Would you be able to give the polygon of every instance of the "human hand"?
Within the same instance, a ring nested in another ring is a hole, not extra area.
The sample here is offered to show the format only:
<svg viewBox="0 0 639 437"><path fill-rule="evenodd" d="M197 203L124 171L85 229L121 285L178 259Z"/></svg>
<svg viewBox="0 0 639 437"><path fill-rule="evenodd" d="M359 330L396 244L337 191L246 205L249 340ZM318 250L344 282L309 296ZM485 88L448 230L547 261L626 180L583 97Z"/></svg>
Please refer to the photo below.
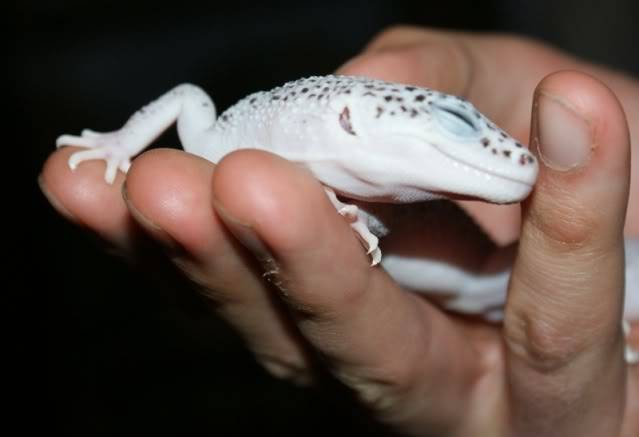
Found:
<svg viewBox="0 0 639 437"><path fill-rule="evenodd" d="M597 146L579 168L561 172L543 166L534 195L526 202L519 255L514 271L504 331L444 314L420 296L402 291L381 269L371 269L356 238L325 197L321 186L306 172L275 156L248 150L231 154L217 166L183 152L164 150L148 152L135 161L126 179L126 203L119 194L124 177L120 174L114 186L104 185L102 163L87 162L72 174L66 165L71 148L57 150L44 166L42 182L51 200L76 222L82 223L122 250L132 250L131 217L166 247L173 260L211 297L216 311L238 329L257 358L274 374L305 382L313 381L312 351L322 354L324 366L354 391L378 418L405 432L418 435L636 435L639 412L637 369L624 366L619 319L622 284L621 232L628 192L628 134L624 118L615 98L597 81L576 73L559 73L541 82L538 124L542 146L556 142L573 145L583 124L574 118L559 127L574 134L558 139L546 130L559 117L556 100L563 101L587 118ZM531 68L543 63L549 71L561 68L561 59L520 46L512 52L498 50L512 41L492 41L494 56L501 52L505 62L492 58L502 70L514 51L520 59L509 87L504 72L496 85L494 70L466 77L467 96L502 126L523 140L529 120L516 107L521 98L530 101L524 84L536 84L547 72ZM367 55L348 66L345 72L371 68L371 75L433 86L451 92L448 81L463 69L452 66L455 38L437 33L439 40ZM448 60L432 68L414 64L418 50L435 50L428 60ZM383 75L397 67L399 72L416 71L414 78ZM467 51L487 42L473 37L465 41ZM425 84L426 68L444 75ZM402 35L389 33L376 43ZM564 66L575 66L573 59L563 58ZM261 281L264 270L273 288ZM483 107L481 97L493 102Z"/></svg>

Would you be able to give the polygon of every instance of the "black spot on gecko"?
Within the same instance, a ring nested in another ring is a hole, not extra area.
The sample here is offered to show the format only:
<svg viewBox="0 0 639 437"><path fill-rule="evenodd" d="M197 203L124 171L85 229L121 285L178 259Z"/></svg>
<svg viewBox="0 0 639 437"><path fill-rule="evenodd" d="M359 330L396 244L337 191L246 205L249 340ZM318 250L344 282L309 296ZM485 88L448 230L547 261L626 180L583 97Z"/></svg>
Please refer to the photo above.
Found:
<svg viewBox="0 0 639 437"><path fill-rule="evenodd" d="M252 97L254 98L251 98L249 102L250 104L254 104L256 101L256 97Z"/></svg>
<svg viewBox="0 0 639 437"><path fill-rule="evenodd" d="M228 120L228 116L227 114L223 114L221 117L221 118L223 121L227 121Z"/></svg>
<svg viewBox="0 0 639 437"><path fill-rule="evenodd" d="M413 118L417 116L418 115L418 111L416 109L412 108L410 112L411 113L411 117Z"/></svg>
<svg viewBox="0 0 639 437"><path fill-rule="evenodd" d="M396 114L395 111L390 111L390 115L393 116Z"/></svg>
<svg viewBox="0 0 639 437"><path fill-rule="evenodd" d="M309 88L305 88L307 87L304 88L300 91L303 93L307 93L309 90Z"/></svg>
<svg viewBox="0 0 639 437"><path fill-rule="evenodd" d="M349 89L348 89L343 92L346 94L351 94L351 90Z"/></svg>
<svg viewBox="0 0 639 437"><path fill-rule="evenodd" d="M401 97L395 97L395 100L399 102L402 102L403 100L403 98Z"/></svg>
<svg viewBox="0 0 639 437"><path fill-rule="evenodd" d="M492 147L491 151L495 156L497 153L497 149L493 148Z"/></svg>
<svg viewBox="0 0 639 437"><path fill-rule="evenodd" d="M280 98L280 96L276 95L274 96L273 97L272 95L271 100L279 100Z"/></svg>
<svg viewBox="0 0 639 437"><path fill-rule="evenodd" d="M407 85L404 89L411 92L417 89L415 88L417 87L408 86Z"/></svg>
<svg viewBox="0 0 639 437"><path fill-rule="evenodd" d="M481 145L482 143L483 147L488 147L490 144L490 140L487 138L482 138L481 141Z"/></svg>
<svg viewBox="0 0 639 437"><path fill-rule="evenodd" d="M312 98L316 96L316 94L312 93L308 95L308 98Z"/></svg>
<svg viewBox="0 0 639 437"><path fill-rule="evenodd" d="M511 151L509 150L503 150L502 153L504 156L509 158L511 155Z"/></svg>
<svg viewBox="0 0 639 437"><path fill-rule="evenodd" d="M420 94L415 97L415 101L420 102L424 101L426 97L424 96L426 95Z"/></svg>
<svg viewBox="0 0 639 437"><path fill-rule="evenodd" d="M377 95L369 91L367 91L367 92L362 95L365 96L371 96L375 97Z"/></svg>
<svg viewBox="0 0 639 437"><path fill-rule="evenodd" d="M507 134L503 131L500 131L500 135L504 138L507 138Z"/></svg>
<svg viewBox="0 0 639 437"><path fill-rule="evenodd" d="M515 146L518 148L523 148L523 145L521 143L517 142L516 141Z"/></svg>
<svg viewBox="0 0 639 437"><path fill-rule="evenodd" d="M340 114L339 119L340 126L349 134L355 136L356 134L353 129L350 118L350 111L348 106L346 106Z"/></svg>
<svg viewBox="0 0 639 437"><path fill-rule="evenodd" d="M208 102L202 102L202 107L208 107L210 106Z"/></svg>
<svg viewBox="0 0 639 437"><path fill-rule="evenodd" d="M401 105L400 108L402 111L403 112L407 112L407 108L403 105Z"/></svg>
<svg viewBox="0 0 639 437"><path fill-rule="evenodd" d="M393 98L393 96L389 95L388 95L384 97L384 100L388 102L390 102Z"/></svg>
<svg viewBox="0 0 639 437"><path fill-rule="evenodd" d="M379 118L384 111L384 110L381 106L377 106L376 111L377 109L376 118Z"/></svg>
<svg viewBox="0 0 639 437"><path fill-rule="evenodd" d="M323 90L324 93L326 93L331 89L328 87L324 87Z"/></svg>
<svg viewBox="0 0 639 437"><path fill-rule="evenodd" d="M481 114L478 112L480 111L474 110L473 113L477 119L480 119L481 118Z"/></svg>
<svg viewBox="0 0 639 437"><path fill-rule="evenodd" d="M364 88L370 89L374 88L374 85L370 84L367 84L363 86L366 87Z"/></svg>

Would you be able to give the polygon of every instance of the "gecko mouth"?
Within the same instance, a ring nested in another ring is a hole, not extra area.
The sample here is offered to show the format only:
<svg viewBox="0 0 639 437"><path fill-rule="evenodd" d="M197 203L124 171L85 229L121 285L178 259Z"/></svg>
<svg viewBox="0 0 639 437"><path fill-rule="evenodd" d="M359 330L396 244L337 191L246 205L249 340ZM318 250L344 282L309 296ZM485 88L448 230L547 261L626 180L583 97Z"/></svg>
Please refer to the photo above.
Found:
<svg viewBox="0 0 639 437"><path fill-rule="evenodd" d="M508 174L498 171L493 168L489 168L479 165L474 162L469 162L456 156L450 154L435 145L433 145L439 152L447 158L452 161L453 165L458 166L465 170L477 172L485 176L500 179L500 180L530 188L534 185L536 177L536 173L535 171L532 178L529 173L531 172L527 171L520 177L518 177L514 174Z"/></svg>

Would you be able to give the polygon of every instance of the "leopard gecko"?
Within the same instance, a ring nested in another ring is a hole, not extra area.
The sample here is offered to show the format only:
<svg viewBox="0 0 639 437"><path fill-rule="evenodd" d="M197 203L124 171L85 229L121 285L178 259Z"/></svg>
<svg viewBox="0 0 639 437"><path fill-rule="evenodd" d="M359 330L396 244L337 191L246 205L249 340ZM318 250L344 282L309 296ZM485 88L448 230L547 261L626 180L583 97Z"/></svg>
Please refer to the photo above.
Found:
<svg viewBox="0 0 639 437"><path fill-rule="evenodd" d="M85 160L101 159L106 161L105 181L112 184L118 170L127 172L132 157L140 152L176 121L179 138L184 150L214 162L238 148L251 148L269 151L306 167L323 185L329 198L339 213L346 217L370 254L373 265L380 263L398 283L411 290L425 292L435 289L452 297L443 304L448 310L481 315L488 319L501 319L509 275L508 271L482 276L439 261L416 257L382 256L377 239L390 232L383 221L360 206L345 203L349 199L375 203L410 203L461 195L496 203L519 202L529 194L537 178L538 162L528 149L483 115L467 100L431 89L355 76L328 75L303 78L270 90L249 95L217 117L214 103L203 90L191 84L179 85L135 113L120 130L104 133L84 130L80 136L62 135L56 141L57 146L69 145L88 148L70 155L69 164L72 170ZM626 320L639 319L639 240L626 240L626 295L624 316ZM639 362L639 353L628 349L625 354L628 361Z"/></svg>

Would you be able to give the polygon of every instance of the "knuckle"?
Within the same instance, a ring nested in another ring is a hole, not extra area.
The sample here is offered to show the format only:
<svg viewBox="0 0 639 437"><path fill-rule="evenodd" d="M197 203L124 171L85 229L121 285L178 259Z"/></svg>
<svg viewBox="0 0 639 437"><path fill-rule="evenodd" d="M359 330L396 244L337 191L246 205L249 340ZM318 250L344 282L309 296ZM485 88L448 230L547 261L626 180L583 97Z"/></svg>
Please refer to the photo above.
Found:
<svg viewBox="0 0 639 437"><path fill-rule="evenodd" d="M531 317L526 314L513 315L511 311L507 316L504 331L504 337L508 348L512 354L528 364L532 368L542 373L553 373L562 369L575 360L575 358L587 349L590 336L586 333L591 331L592 327L582 329L583 323L577 324L565 318L561 319L550 314L538 317Z"/></svg>
<svg viewBox="0 0 639 437"><path fill-rule="evenodd" d="M367 369L342 369L335 374L339 380L353 390L364 405L383 416L392 413L402 401L408 397L408 393L415 388L418 377L419 367L413 363L420 362L402 357L386 357L383 363Z"/></svg>
<svg viewBox="0 0 639 437"><path fill-rule="evenodd" d="M591 207L587 207L572 199L569 193L562 193L560 188L556 187L551 190L556 194L551 200L539 205L530 211L529 222L532 226L535 233L551 243L556 250L563 251L570 251L588 246L598 234L596 231L602 221L599 213Z"/></svg>

